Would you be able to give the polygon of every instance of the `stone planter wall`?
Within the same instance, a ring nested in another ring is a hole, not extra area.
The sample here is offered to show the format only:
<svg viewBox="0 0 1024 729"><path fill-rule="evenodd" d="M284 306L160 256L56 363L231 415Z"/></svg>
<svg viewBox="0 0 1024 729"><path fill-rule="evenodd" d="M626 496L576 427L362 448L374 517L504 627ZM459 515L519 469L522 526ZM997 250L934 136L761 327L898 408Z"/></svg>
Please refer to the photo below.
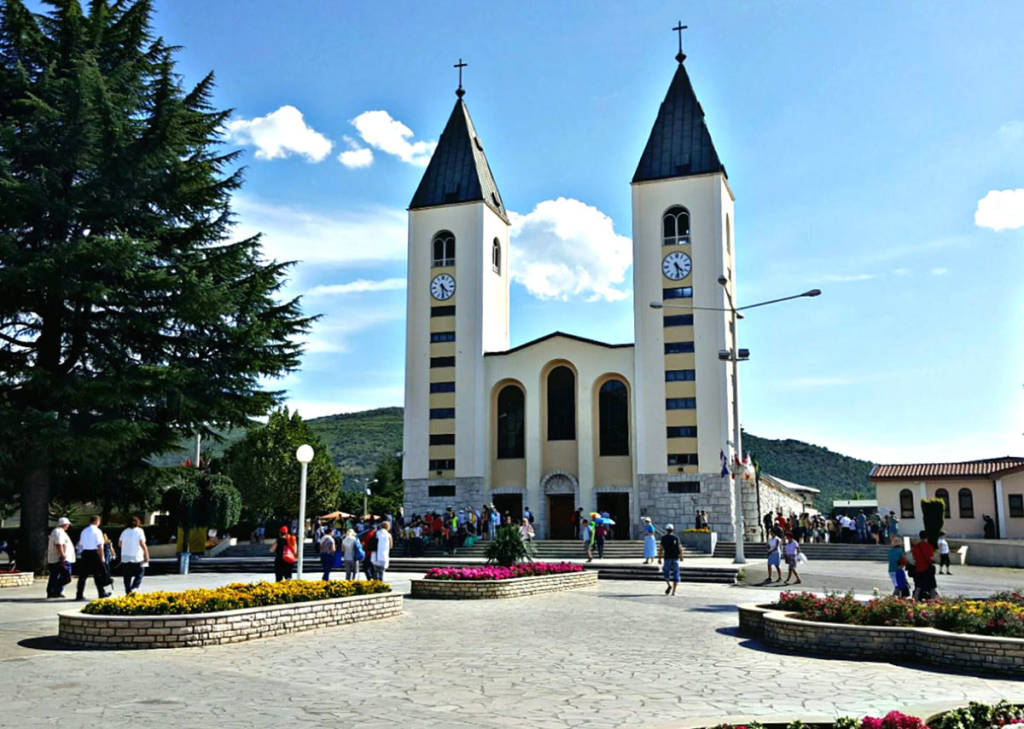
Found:
<svg viewBox="0 0 1024 729"><path fill-rule="evenodd" d="M0 588L16 587L31 586L34 581L34 575L30 572L6 572L0 574Z"/></svg>
<svg viewBox="0 0 1024 729"><path fill-rule="evenodd" d="M681 542L685 547L708 554L713 554L718 540L718 532L699 533L680 531L677 534Z"/></svg>
<svg viewBox="0 0 1024 729"><path fill-rule="evenodd" d="M597 586L598 574L596 570L502 580L433 580L425 579L411 581L411 597L437 599L498 599L524 597L545 592L575 589Z"/></svg>
<svg viewBox="0 0 1024 729"><path fill-rule="evenodd" d="M59 614L59 637L61 641L78 646L105 648L159 648L190 647L239 642L254 639L401 615L403 595L396 593L382 593L324 600L200 614L156 616L118 616L90 615L79 612L67 612Z"/></svg>
<svg viewBox="0 0 1024 729"><path fill-rule="evenodd" d="M822 657L834 655L836 645L842 645L842 657L863 660L926 663L964 672L993 672L1020 675L1024 672L1024 639L953 633L930 628L843 625L802 620L790 614L761 605L739 605L739 632L743 635L760 639L771 646Z"/></svg>

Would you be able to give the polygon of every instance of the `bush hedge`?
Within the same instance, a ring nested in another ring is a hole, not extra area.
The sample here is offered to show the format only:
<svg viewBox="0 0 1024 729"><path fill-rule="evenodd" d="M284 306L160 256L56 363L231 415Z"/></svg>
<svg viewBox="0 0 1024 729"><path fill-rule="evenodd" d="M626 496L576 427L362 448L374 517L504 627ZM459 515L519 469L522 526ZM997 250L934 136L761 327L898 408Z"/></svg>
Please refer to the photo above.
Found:
<svg viewBox="0 0 1024 729"><path fill-rule="evenodd" d="M995 636L1024 638L1024 593L1018 591L999 593L986 600L973 600L961 598L943 599L921 602L895 597L878 598L864 602L857 600L852 594L819 596L809 593L783 592L773 606L797 614L801 619L819 622L872 626L930 627L951 632Z"/></svg>
<svg viewBox="0 0 1024 729"><path fill-rule="evenodd" d="M97 600L86 605L82 612L95 615L171 615L205 613L283 604L296 603L389 592L391 585L378 581L320 581L290 580L281 582L233 583L214 589L199 588L176 592L163 591L142 593L137 592L127 596Z"/></svg>

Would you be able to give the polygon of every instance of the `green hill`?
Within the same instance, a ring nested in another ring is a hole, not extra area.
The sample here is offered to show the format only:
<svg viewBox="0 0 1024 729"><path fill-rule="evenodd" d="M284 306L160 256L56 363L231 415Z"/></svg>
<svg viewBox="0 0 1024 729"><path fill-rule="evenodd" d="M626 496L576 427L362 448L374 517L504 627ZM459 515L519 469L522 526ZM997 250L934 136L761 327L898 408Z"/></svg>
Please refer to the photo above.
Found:
<svg viewBox="0 0 1024 729"><path fill-rule="evenodd" d="M822 511L830 511L832 500L853 498L855 494L862 498L874 498L875 490L867 479L872 463L835 453L827 448L792 439L770 440L744 433L744 451L756 457L763 471L783 479L822 489L816 504ZM309 420L309 424L325 443L334 462L346 477L356 477L354 481L371 476L379 462L401 450L403 408L390 407L321 417ZM176 465L187 456L194 457L194 441L184 439L179 449L153 461L156 465ZM203 452L218 454L244 435L244 430L238 429L224 433L222 442L204 441Z"/></svg>
<svg viewBox="0 0 1024 729"><path fill-rule="evenodd" d="M873 463L836 453L826 448L791 439L771 440L744 433L743 438L743 450L757 460L762 471L789 481L821 489L821 493L814 503L823 512L828 512L834 499L852 499L856 495L860 498L870 499L875 497L875 488L867 479Z"/></svg>

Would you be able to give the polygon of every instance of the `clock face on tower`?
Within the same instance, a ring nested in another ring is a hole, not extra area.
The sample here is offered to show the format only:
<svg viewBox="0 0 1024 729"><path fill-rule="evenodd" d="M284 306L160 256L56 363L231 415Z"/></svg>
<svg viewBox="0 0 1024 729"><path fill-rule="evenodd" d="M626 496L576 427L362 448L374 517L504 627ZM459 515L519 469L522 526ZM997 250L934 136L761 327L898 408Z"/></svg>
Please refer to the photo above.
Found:
<svg viewBox="0 0 1024 729"><path fill-rule="evenodd" d="M443 301L449 299L455 293L455 280L450 274L439 274L433 278L430 284L430 292L434 299Z"/></svg>
<svg viewBox="0 0 1024 729"><path fill-rule="evenodd" d="M669 254L663 259L662 268L664 276L672 280L681 280L691 273L691 261L688 255L682 252L677 251Z"/></svg>

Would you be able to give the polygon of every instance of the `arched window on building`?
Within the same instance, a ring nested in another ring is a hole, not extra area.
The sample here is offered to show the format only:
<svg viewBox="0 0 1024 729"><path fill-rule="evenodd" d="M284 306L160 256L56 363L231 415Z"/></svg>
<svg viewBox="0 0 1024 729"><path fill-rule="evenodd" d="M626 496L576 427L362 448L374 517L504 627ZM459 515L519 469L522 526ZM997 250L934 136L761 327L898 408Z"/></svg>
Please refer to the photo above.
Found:
<svg viewBox="0 0 1024 729"><path fill-rule="evenodd" d="M497 459L524 458L524 394L521 388L515 385L508 385L501 389L497 398Z"/></svg>
<svg viewBox="0 0 1024 729"><path fill-rule="evenodd" d="M599 429L599 456L629 456L629 399L626 384L619 380L609 380L600 387L598 395Z"/></svg>
<svg viewBox="0 0 1024 729"><path fill-rule="evenodd" d="M961 488L958 493L959 511L959 517L963 519L973 519L974 515L973 492L968 488Z"/></svg>
<svg viewBox="0 0 1024 729"><path fill-rule="evenodd" d="M499 274L501 273L501 246L500 241L495 237L492 244L492 267L493 271Z"/></svg>
<svg viewBox="0 0 1024 729"><path fill-rule="evenodd" d="M663 245L686 244L690 243L690 214L683 206L673 206L664 213L663 220Z"/></svg>
<svg viewBox="0 0 1024 729"><path fill-rule="evenodd" d="M950 501L950 497L948 491L944 487L936 490L935 498L940 499L944 502L944 518L947 519L951 518Z"/></svg>
<svg viewBox="0 0 1024 729"><path fill-rule="evenodd" d="M455 262L455 237L450 231L444 230L439 232L433 237L432 246L432 267L454 266Z"/></svg>
<svg viewBox="0 0 1024 729"><path fill-rule="evenodd" d="M914 518L914 498L912 492L908 489L904 489L900 491L899 497L901 518Z"/></svg>
<svg viewBox="0 0 1024 729"><path fill-rule="evenodd" d="M559 440L576 440L576 432L575 375L572 370L565 366L557 366L548 374L547 389L547 438L552 441Z"/></svg>

